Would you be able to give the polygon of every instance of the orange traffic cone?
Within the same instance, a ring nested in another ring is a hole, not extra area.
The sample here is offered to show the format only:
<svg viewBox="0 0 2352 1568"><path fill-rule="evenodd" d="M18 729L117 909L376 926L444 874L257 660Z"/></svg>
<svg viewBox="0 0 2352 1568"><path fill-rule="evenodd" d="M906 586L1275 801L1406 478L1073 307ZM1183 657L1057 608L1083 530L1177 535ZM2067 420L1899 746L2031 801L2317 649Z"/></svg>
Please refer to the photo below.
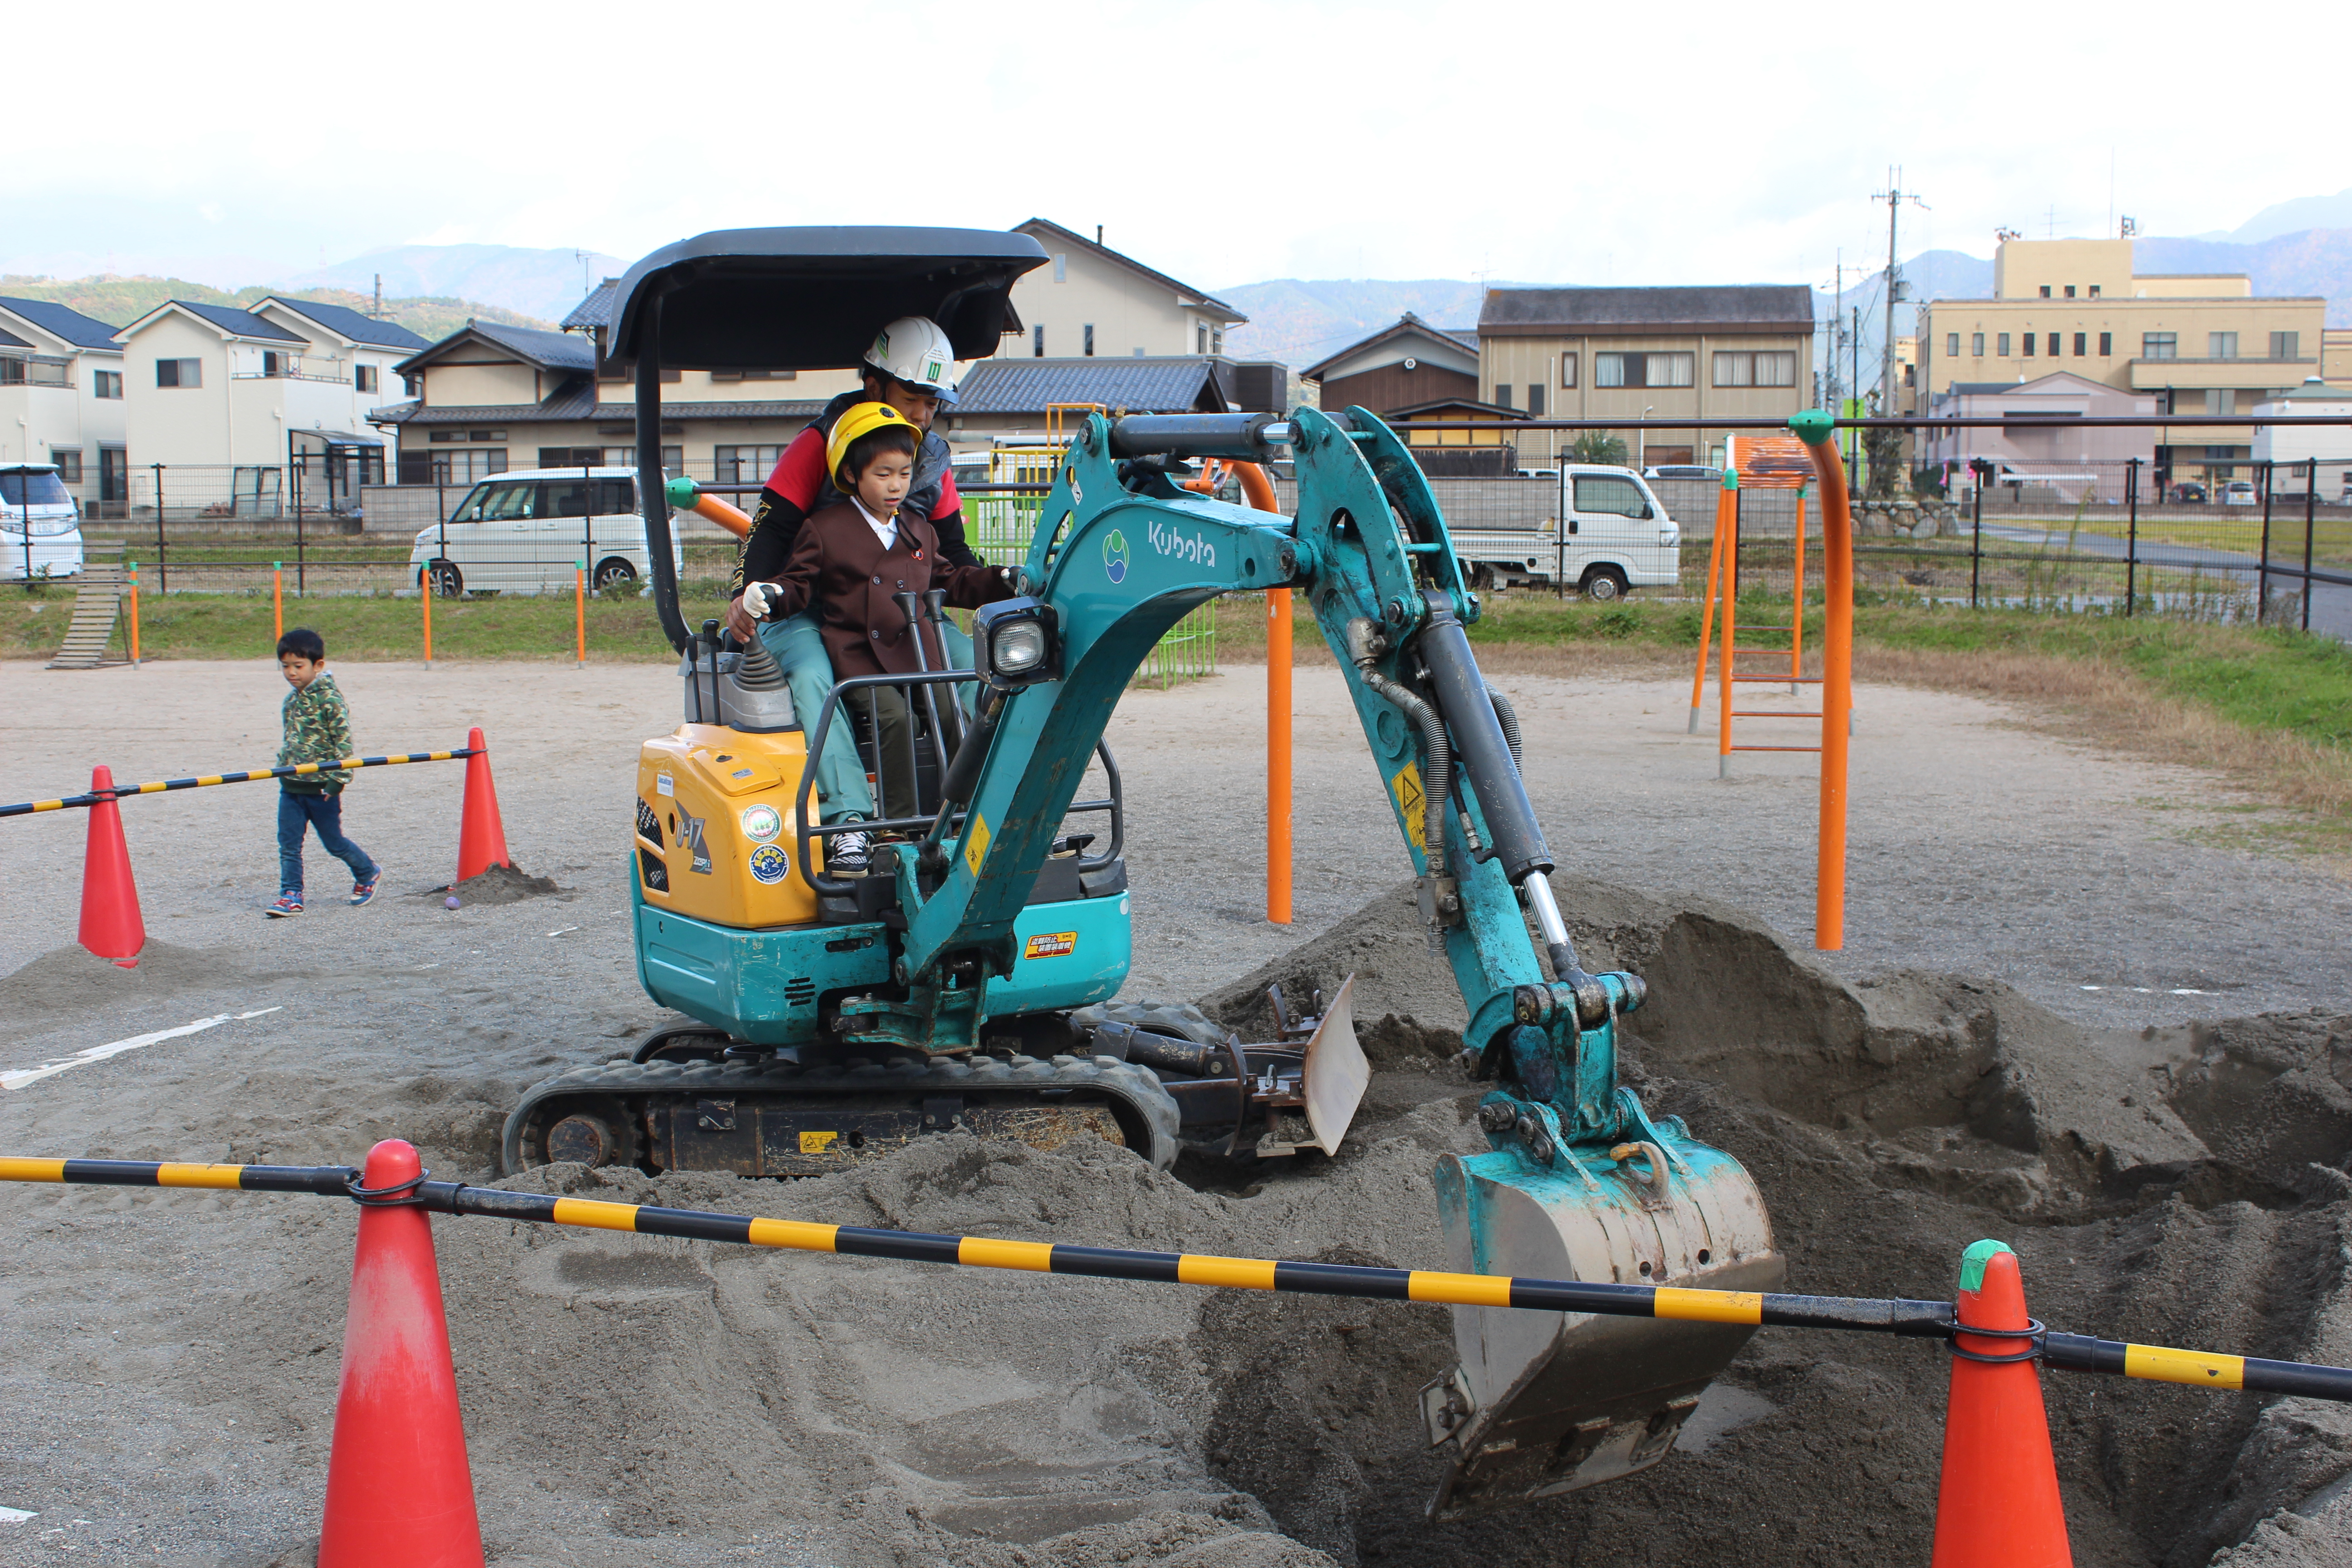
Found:
<svg viewBox="0 0 2352 1568"><path fill-rule="evenodd" d="M1931 1568L2071 1568L2071 1556L2038 1371L2029 1354L2038 1347L2022 1333L2030 1328L2016 1256L2003 1242L1982 1239L1965 1250L1959 1283L1957 1319L1961 1326L2015 1331L1998 1335L1959 1333L1953 1361Z"/></svg>
<svg viewBox="0 0 2352 1568"><path fill-rule="evenodd" d="M430 1229L426 1213L419 1206L387 1202L363 1207L360 1215L318 1565L327 1568L482 1568L484 1558ZM413 1183L423 1174L417 1152L403 1140L385 1140L370 1151L362 1182L378 1193Z"/></svg>
<svg viewBox="0 0 2352 1568"><path fill-rule="evenodd" d="M90 792L106 796L89 807L79 942L92 953L126 968L135 967L146 935L109 767L94 766Z"/></svg>
<svg viewBox="0 0 2352 1568"><path fill-rule="evenodd" d="M513 866L507 847L483 731L478 727L470 730L467 744L474 753L467 759L457 881L464 881L494 866Z"/></svg>

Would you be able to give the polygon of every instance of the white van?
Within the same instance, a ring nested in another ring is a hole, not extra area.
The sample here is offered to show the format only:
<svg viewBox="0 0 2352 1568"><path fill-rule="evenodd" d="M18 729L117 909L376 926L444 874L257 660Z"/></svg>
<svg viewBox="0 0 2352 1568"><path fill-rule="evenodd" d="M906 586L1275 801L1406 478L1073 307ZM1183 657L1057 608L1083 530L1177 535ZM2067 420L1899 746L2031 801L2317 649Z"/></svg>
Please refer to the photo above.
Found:
<svg viewBox="0 0 2352 1568"><path fill-rule="evenodd" d="M0 582L76 576L83 570L84 551L78 508L54 464L0 464Z"/></svg>
<svg viewBox="0 0 2352 1568"><path fill-rule="evenodd" d="M1671 587L1679 584L1679 528L1640 473L1623 467L1569 463L1559 470L1556 510L1528 529L1459 529L1451 534L1457 553L1478 585L1527 582L1549 586L1558 576L1596 601L1616 600L1634 587Z"/></svg>
<svg viewBox="0 0 2352 1568"><path fill-rule="evenodd" d="M417 531L410 562L412 578L446 598L478 589L528 595L572 590L576 563L587 561L590 585L604 590L650 582L650 556L635 497L635 470L621 468L516 470L494 475L475 486L453 510L447 521ZM673 534L673 567L683 573L682 550Z"/></svg>

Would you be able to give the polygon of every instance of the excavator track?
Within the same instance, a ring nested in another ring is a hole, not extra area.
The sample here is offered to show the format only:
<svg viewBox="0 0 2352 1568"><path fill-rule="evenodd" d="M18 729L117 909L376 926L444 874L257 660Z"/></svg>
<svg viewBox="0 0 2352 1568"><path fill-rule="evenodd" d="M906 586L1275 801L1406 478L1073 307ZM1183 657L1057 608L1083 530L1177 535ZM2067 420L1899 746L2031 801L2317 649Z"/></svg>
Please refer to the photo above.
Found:
<svg viewBox="0 0 2352 1568"><path fill-rule="evenodd" d="M1180 1147L1178 1104L1149 1070L1108 1057L1013 1057L894 1063L853 1062L807 1067L774 1060L613 1062L573 1069L530 1088L505 1124L501 1152L505 1172L566 1161L664 1170L729 1170L746 1176L819 1175L880 1157L924 1135L958 1131L1018 1140L1048 1150L1089 1134L1123 1145L1163 1170L1174 1164Z"/></svg>

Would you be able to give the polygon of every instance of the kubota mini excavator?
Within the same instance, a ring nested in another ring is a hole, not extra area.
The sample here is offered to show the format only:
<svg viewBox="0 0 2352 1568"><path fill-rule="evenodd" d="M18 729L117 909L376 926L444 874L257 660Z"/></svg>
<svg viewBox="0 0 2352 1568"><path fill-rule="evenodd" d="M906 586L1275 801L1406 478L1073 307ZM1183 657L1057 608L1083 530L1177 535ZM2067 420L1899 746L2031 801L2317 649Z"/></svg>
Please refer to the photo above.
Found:
<svg viewBox="0 0 2352 1568"><path fill-rule="evenodd" d="M1784 1275L1760 1195L1745 1170L1616 1081L1617 1020L1644 999L1637 975L1582 970L1546 877L1556 864L1524 790L1513 710L1481 678L1464 629L1479 615L1427 482L1405 445L1367 411L1089 417L1064 450L1011 599L978 612L972 671L947 668L939 639L924 675L845 680L819 714L796 714L772 658L680 617L658 437L665 370L823 369L854 364L875 321L925 314L971 360L997 352L1013 279L1047 258L1026 235L931 228L793 228L715 232L640 260L617 286L606 356L634 365L640 482L657 611L681 658L686 723L642 751L630 870L639 978L651 996L695 1020L649 1036L631 1059L571 1070L529 1089L505 1128L509 1168L557 1161L787 1175L838 1169L926 1136L1105 1137L1164 1167L1187 1145L1231 1156L1338 1150L1367 1079L1346 988L1272 1043L1245 1043L1196 1018L1117 1004L1130 950L1118 775L1101 737L1140 661L1185 613L1223 593L1286 586L1304 595L1347 679L1381 784L1470 1016L1464 1043L1488 1090L1476 1111L1490 1152L1440 1160L1433 1183L1454 1270L1769 1292ZM1423 1421L1452 1462L1430 1509L1446 1519L1613 1479L1657 1461L1748 1327L1518 1310L1455 1307L1458 1366L1423 1392ZM857 826L884 838L869 876L829 876L804 765L862 685L903 689L918 719L917 816ZM1265 462L1286 450L1296 467L1296 516L1248 510L1181 488L1201 461ZM1091 816L1108 819L1106 847L1069 828ZM1108 793L1076 799L1097 758ZM940 615L907 597L910 625Z"/></svg>

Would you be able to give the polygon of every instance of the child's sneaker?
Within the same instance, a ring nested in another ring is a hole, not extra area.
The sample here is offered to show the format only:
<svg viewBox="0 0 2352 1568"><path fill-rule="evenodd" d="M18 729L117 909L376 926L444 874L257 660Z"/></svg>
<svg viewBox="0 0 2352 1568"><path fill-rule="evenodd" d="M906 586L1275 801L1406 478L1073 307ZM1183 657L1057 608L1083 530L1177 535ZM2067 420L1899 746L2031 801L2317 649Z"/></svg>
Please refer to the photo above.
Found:
<svg viewBox="0 0 2352 1568"><path fill-rule="evenodd" d="M831 837L825 842L824 868L829 873L839 875L864 875L868 871L870 863L869 837L865 832L847 832Z"/></svg>
<svg viewBox="0 0 2352 1568"><path fill-rule="evenodd" d="M357 906L367 904L375 895L382 874L380 870L365 880L355 883L349 900L351 905Z"/></svg>
<svg viewBox="0 0 2352 1568"><path fill-rule="evenodd" d="M281 894L265 911L268 918L289 918L301 914L305 907L301 898L291 894Z"/></svg>

